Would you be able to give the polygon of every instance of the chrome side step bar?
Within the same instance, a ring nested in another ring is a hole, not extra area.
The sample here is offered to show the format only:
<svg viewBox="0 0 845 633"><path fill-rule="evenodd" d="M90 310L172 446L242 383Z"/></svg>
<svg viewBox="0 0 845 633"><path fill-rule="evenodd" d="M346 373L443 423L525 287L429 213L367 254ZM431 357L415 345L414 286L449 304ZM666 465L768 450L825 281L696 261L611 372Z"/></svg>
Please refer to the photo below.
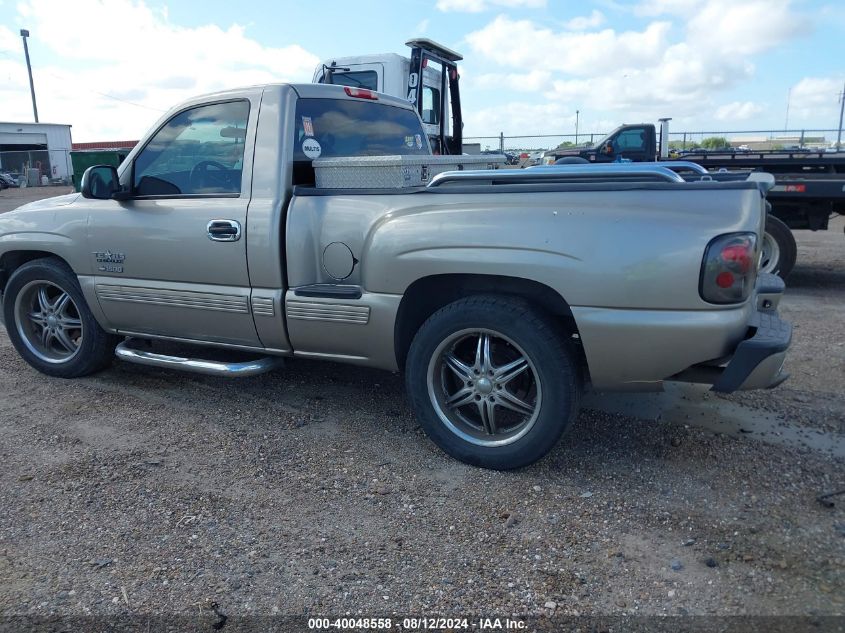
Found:
<svg viewBox="0 0 845 633"><path fill-rule="evenodd" d="M283 366L284 358L269 356L250 361L235 363L231 363L173 356L135 349L129 346L131 339L119 343L115 350L116 357L125 361L143 365L161 368L185 371L202 374L229 377L248 377L264 373Z"/></svg>

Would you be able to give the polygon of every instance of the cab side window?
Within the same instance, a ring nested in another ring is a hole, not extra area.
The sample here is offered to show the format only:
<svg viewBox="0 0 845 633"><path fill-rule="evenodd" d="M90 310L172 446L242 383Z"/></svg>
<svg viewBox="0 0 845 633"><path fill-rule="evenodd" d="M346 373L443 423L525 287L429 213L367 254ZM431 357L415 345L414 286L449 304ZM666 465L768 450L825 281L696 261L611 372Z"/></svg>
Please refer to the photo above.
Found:
<svg viewBox="0 0 845 633"><path fill-rule="evenodd" d="M427 85L423 86L422 95L423 106L422 119L425 124L439 124L440 120L440 114L439 110L441 102L440 99L440 90Z"/></svg>
<svg viewBox="0 0 845 633"><path fill-rule="evenodd" d="M645 151L645 130L642 128L631 128L620 133L616 138L615 143L617 151Z"/></svg>
<svg viewBox="0 0 845 633"><path fill-rule="evenodd" d="M133 174L133 188L135 196L180 195L238 195L241 191L244 149L250 102L241 100L200 106L180 112L168 121L153 137L135 159Z"/></svg>

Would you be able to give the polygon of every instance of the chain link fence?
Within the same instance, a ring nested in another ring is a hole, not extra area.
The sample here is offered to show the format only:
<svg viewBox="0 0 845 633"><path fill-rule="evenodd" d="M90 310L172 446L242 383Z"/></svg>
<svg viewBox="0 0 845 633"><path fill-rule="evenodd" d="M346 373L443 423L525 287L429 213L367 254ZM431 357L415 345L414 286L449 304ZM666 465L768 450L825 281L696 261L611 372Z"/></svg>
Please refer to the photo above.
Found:
<svg viewBox="0 0 845 633"><path fill-rule="evenodd" d="M674 149L695 149L707 138L724 138L730 146L737 147L743 146L753 150L804 148L819 150L835 147L840 131L836 129L793 129L789 130L695 131L669 132L670 147ZM607 136L610 132L589 132L577 134L571 133L532 135L508 135L465 137L463 142L467 145L477 144L479 151L496 151L520 154L537 154L564 146L592 146Z"/></svg>

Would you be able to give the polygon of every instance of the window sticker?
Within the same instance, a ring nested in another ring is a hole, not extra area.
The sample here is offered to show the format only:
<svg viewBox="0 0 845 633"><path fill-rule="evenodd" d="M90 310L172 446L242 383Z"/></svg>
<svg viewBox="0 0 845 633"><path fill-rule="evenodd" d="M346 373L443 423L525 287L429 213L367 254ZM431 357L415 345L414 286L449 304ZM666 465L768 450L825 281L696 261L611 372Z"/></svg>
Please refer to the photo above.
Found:
<svg viewBox="0 0 845 633"><path fill-rule="evenodd" d="M305 136L310 137L314 137L313 125L311 117L306 116L302 116L302 120L304 131Z"/></svg>
<svg viewBox="0 0 845 633"><path fill-rule="evenodd" d="M422 138L420 134L415 134L414 138L415 138L416 147L418 150L422 149Z"/></svg>
<svg viewBox="0 0 845 633"><path fill-rule="evenodd" d="M322 152L321 144L316 139L308 138L303 141L302 146L302 150L306 157L313 159L319 158Z"/></svg>
<svg viewBox="0 0 845 633"><path fill-rule="evenodd" d="M409 136L405 136L404 140L405 144L408 148L413 148L414 144L414 136L412 135L407 135Z"/></svg>

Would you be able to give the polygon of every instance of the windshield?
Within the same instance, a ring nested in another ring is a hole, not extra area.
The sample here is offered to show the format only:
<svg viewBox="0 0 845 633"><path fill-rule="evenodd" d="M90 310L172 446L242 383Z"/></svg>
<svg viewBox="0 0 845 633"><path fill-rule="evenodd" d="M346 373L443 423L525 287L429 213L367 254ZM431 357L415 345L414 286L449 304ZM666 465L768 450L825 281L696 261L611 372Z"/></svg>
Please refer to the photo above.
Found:
<svg viewBox="0 0 845 633"><path fill-rule="evenodd" d="M418 115L412 110L384 104L369 100L325 99L300 99L297 104L295 120L296 129L295 136L294 161L305 161L321 157L375 156L396 155L431 155L430 147Z"/></svg>

